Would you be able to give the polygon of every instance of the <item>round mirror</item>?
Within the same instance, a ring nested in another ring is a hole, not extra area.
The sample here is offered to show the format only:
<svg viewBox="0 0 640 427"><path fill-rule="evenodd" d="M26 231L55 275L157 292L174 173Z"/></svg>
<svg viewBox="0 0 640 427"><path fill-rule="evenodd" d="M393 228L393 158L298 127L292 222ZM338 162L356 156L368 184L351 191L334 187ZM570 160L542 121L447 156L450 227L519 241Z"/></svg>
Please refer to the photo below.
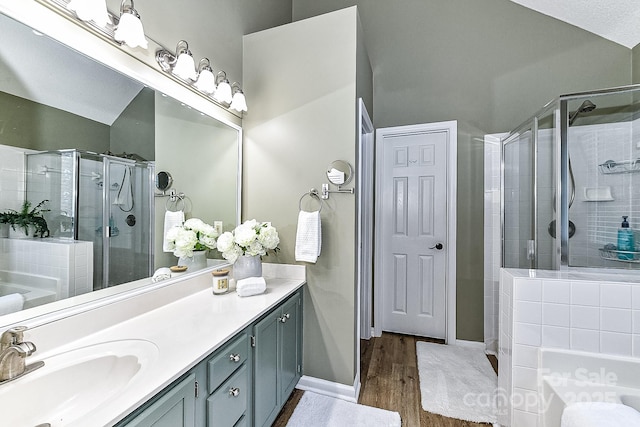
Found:
<svg viewBox="0 0 640 427"><path fill-rule="evenodd" d="M329 166L327 170L327 177L329 181L333 184L340 186L348 184L352 179L353 175L353 171L351 166L347 161L337 160L332 162Z"/></svg>
<svg viewBox="0 0 640 427"><path fill-rule="evenodd" d="M162 191L164 191L170 188L172 184L173 180L171 174L165 171L161 171L157 173L155 182L156 188Z"/></svg>

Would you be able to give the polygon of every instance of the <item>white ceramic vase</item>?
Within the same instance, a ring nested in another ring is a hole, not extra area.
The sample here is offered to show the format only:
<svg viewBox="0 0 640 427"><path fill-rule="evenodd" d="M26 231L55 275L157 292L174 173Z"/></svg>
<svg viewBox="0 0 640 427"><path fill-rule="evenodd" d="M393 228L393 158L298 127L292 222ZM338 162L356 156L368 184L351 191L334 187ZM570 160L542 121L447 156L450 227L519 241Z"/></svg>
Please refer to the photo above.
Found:
<svg viewBox="0 0 640 427"><path fill-rule="evenodd" d="M207 264L206 251L194 251L192 257L180 257L178 261L178 265L187 267L187 271L189 272L201 269L206 268Z"/></svg>
<svg viewBox="0 0 640 427"><path fill-rule="evenodd" d="M236 261L233 266L233 277L236 281L239 280L250 277L262 277L262 263L261 259L259 255L254 256L250 256L242 255Z"/></svg>

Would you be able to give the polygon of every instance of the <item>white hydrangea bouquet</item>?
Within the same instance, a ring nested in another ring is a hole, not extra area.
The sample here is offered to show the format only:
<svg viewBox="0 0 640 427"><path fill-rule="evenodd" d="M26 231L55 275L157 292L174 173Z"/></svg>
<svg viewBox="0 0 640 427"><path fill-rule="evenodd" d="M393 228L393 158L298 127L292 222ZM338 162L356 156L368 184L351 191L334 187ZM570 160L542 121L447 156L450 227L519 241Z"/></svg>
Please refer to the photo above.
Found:
<svg viewBox="0 0 640 427"><path fill-rule="evenodd" d="M185 221L183 225L171 228L167 233L166 237L169 249L173 251L174 255L178 257L185 257L192 258L194 251L202 251L216 248L216 239L218 236L216 229L212 226L203 222L200 218L192 218Z"/></svg>
<svg viewBox="0 0 640 427"><path fill-rule="evenodd" d="M238 258L243 255L250 256L265 256L269 250L277 250L280 241L276 228L265 222L258 222L255 220L249 220L238 226L231 232L226 232L220 235L217 240L217 248L225 259L234 264Z"/></svg>

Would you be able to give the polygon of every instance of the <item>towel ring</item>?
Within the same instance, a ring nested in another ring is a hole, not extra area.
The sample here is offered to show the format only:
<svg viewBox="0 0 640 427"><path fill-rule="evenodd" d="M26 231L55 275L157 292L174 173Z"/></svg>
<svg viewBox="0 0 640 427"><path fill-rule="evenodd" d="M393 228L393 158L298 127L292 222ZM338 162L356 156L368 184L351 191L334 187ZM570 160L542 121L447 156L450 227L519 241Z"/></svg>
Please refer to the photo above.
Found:
<svg viewBox="0 0 640 427"><path fill-rule="evenodd" d="M319 208L318 212L321 212L323 205L322 201L319 196L317 190L313 189L312 190L302 195L299 201L299 210L302 210L302 202L305 197L306 196L310 196L311 198L315 198L319 203Z"/></svg>
<svg viewBox="0 0 640 427"><path fill-rule="evenodd" d="M168 198L165 204L165 209L166 211L170 211L169 207L170 203L174 202L175 204L175 211L177 211L184 210L185 206L185 202L183 197L175 196ZM179 208L179 203L182 202L183 204L182 208Z"/></svg>

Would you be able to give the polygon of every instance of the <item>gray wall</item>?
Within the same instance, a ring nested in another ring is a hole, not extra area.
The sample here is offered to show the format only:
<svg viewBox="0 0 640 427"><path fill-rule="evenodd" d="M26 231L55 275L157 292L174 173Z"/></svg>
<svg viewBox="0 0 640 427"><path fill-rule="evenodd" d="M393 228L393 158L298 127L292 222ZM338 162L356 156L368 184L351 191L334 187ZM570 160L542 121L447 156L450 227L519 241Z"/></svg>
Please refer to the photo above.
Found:
<svg viewBox="0 0 640 427"><path fill-rule="evenodd" d="M632 84L640 84L640 43L633 48L632 53Z"/></svg>
<svg viewBox="0 0 640 427"><path fill-rule="evenodd" d="M295 263L294 252L299 200L305 192L326 182L326 169L332 160L341 159L355 165L356 137L356 75L360 74L357 65L357 14L355 8L249 35L244 38L244 79L254 107L243 121L245 136L243 198L243 218L271 221L280 233L281 243L276 262ZM353 384L356 364L355 297L355 200L354 195L334 194L322 206L322 253L317 263L307 266L307 291L305 295L304 328L304 375L349 385ZM307 210L317 209L318 204L307 199ZM363 95L372 90L361 89Z"/></svg>
<svg viewBox="0 0 640 427"><path fill-rule="evenodd" d="M357 4L363 25L365 40L374 73L374 123L376 128L457 119L460 125L458 177L457 339L483 341L483 263L481 255L483 248L483 206L480 187L483 170L482 144L473 138L486 133L509 131L531 116L547 102L560 94L628 84L631 80L631 50L593 34L525 8L507 0L400 0L396 1L364 0L293 0L293 19L298 20Z"/></svg>
<svg viewBox="0 0 640 427"><path fill-rule="evenodd" d="M179 2L157 1L135 1L135 7L141 16L145 31L148 36L174 52L178 41L183 39L188 42L196 63L203 57L209 57L214 71L225 70L231 82L236 81L242 82L242 36L254 32L291 22L291 0L219 0L215 1L185 0ZM121 0L106 0L110 12L119 10ZM251 94L247 93L248 102L251 102Z"/></svg>
<svg viewBox="0 0 640 427"><path fill-rule="evenodd" d="M155 102L154 100L155 94L153 90L149 88L143 88L138 94L111 125L110 142L110 152L117 154L125 153L130 154L135 153L147 160L151 161L155 159Z"/></svg>

